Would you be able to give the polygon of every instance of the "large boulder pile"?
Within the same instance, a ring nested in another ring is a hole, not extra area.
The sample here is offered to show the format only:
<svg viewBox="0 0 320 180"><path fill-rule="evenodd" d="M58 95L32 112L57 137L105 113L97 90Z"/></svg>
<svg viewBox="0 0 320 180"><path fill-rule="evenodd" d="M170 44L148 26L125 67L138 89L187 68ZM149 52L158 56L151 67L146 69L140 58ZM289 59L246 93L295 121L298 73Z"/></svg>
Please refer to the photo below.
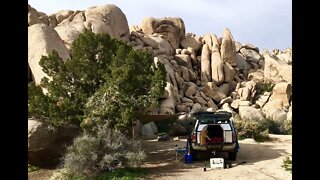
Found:
<svg viewBox="0 0 320 180"><path fill-rule="evenodd" d="M292 49L283 50L262 51L257 47L248 43L237 42L228 28L224 29L221 36L214 33L207 33L201 36L186 32L184 21L178 17L172 17L156 18L150 17L143 19L141 25L128 25L125 14L116 5L104 5L89 8L83 11L77 11L63 10L49 16L36 10L29 5L28 12L28 21L29 55L28 59L31 75L38 84L41 78L45 76L38 64L41 55L47 55L53 49L57 50L60 56L67 61L69 57L70 45L85 28L95 33L107 33L112 37L120 39L128 43L135 49L149 51L153 56L153 61L163 63L167 72L165 93L159 100L160 107L149 111L153 114L167 114L186 113L198 111L212 111L225 110L239 114L241 118L254 121L260 121L264 119L270 119L276 121L281 121L285 119L291 119L292 57ZM275 85L273 90L261 91L259 87L266 83L271 83Z"/></svg>

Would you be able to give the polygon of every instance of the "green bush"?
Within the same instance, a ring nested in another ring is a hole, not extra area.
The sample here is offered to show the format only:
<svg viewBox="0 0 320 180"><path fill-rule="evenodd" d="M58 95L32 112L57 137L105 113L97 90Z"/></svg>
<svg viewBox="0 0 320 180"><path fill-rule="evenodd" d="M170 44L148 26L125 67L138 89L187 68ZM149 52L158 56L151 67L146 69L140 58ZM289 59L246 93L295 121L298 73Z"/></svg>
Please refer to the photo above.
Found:
<svg viewBox="0 0 320 180"><path fill-rule="evenodd" d="M283 160L283 164L282 167L285 168L286 171L290 171L292 174L292 161L289 157L285 157Z"/></svg>
<svg viewBox="0 0 320 180"><path fill-rule="evenodd" d="M28 164L28 173L36 171L40 169L41 168Z"/></svg>
<svg viewBox="0 0 320 180"><path fill-rule="evenodd" d="M272 92L273 88L274 88L275 84L271 82L260 82L258 83L257 84L257 89L256 87L257 93L258 94L264 94L266 92Z"/></svg>
<svg viewBox="0 0 320 180"><path fill-rule="evenodd" d="M250 120L247 120L235 119L234 123L237 131L238 137L241 141L241 139L249 138L253 138L254 140L259 142L268 140L270 139L268 134L269 134L268 126L267 128L265 125L265 124Z"/></svg>
<svg viewBox="0 0 320 180"><path fill-rule="evenodd" d="M84 134L76 138L71 146L67 148L67 152L63 158L63 162L62 166L69 174L76 175L92 175L105 171L109 171L121 167L132 167L140 165L145 158L146 157L145 153L141 150L140 143L138 140L133 141L128 139L119 131L110 129L107 125L105 125L98 128L95 134L85 132Z"/></svg>

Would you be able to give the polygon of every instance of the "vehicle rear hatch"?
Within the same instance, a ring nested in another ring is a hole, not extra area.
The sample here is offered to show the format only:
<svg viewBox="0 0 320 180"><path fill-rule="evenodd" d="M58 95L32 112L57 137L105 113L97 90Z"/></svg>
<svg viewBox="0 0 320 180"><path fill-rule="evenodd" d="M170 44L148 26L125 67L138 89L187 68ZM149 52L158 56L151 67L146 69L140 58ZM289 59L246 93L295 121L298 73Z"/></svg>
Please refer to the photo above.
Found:
<svg viewBox="0 0 320 180"><path fill-rule="evenodd" d="M199 131L198 138L198 142L200 142L200 145L215 145L227 143L232 143L232 130L229 123L222 123L220 124L211 124L204 126L200 133Z"/></svg>

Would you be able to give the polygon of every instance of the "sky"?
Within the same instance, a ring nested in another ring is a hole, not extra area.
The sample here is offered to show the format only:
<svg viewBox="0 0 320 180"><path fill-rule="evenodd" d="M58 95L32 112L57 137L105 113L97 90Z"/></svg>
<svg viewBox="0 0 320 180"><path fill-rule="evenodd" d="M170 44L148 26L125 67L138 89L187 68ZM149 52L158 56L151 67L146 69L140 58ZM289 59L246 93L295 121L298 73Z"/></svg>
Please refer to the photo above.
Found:
<svg viewBox="0 0 320 180"><path fill-rule="evenodd" d="M165 17L180 17L185 23L186 32L194 33L201 36L207 33L214 33L219 37L222 37L224 28L229 28L233 36L234 40L243 44L248 43L255 45L261 50L266 49L270 50L275 49L283 50L292 47L292 0L44 0L28 0L28 3L38 11L44 12L48 15L55 13L61 10L84 10L89 7L106 4L114 4L119 7L126 16L129 25L140 25L143 19L147 17L154 17L158 18Z"/></svg>

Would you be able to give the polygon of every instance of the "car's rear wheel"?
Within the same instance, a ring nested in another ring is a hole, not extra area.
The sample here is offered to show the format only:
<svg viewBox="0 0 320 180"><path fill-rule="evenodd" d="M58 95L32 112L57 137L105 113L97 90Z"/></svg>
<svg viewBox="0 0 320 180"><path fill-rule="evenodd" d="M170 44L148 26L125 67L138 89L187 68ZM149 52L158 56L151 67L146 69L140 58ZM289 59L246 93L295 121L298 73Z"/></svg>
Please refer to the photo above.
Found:
<svg viewBox="0 0 320 180"><path fill-rule="evenodd" d="M228 156L229 160L235 161L237 157L237 152L228 152Z"/></svg>

